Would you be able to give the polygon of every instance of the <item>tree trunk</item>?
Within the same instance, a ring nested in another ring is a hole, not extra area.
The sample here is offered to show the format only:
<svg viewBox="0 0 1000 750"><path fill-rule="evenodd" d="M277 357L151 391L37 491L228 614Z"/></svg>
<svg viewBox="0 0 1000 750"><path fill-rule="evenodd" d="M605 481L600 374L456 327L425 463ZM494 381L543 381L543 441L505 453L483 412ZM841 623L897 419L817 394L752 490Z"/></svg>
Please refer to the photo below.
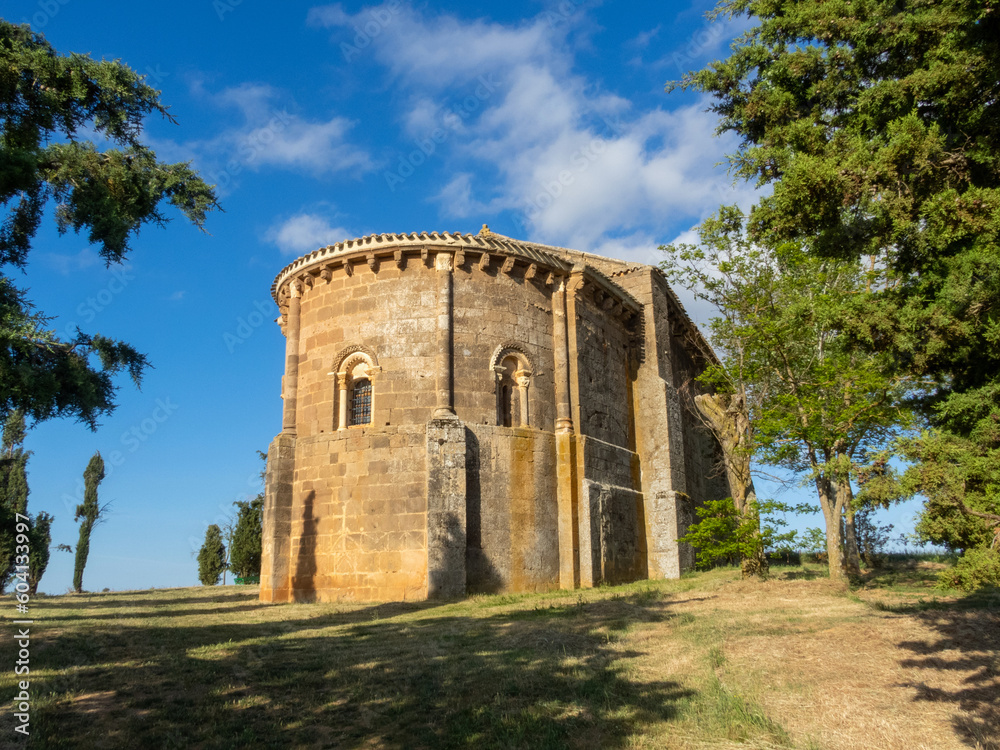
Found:
<svg viewBox="0 0 1000 750"><path fill-rule="evenodd" d="M699 394L694 400L702 416L716 437L722 449L727 478L735 508L743 520L753 524L759 541L759 516L756 504L756 495L750 468L750 455L747 449L746 441L749 434L749 418L742 399L721 394ZM763 579L768 576L768 564L763 544L758 543L752 554L741 555L741 570L743 578L755 577Z"/></svg>
<svg viewBox="0 0 1000 750"><path fill-rule="evenodd" d="M818 476L815 482L826 525L826 541L830 579L845 580L845 573L843 567L843 554L841 528L842 505L839 498L834 497L834 489L828 479L822 476Z"/></svg>
<svg viewBox="0 0 1000 750"><path fill-rule="evenodd" d="M845 484L838 482L837 489L840 496L840 504L843 508L845 523L844 522L845 569L847 576L860 577L860 556L857 541L853 510L851 504L853 497L853 492L848 480Z"/></svg>

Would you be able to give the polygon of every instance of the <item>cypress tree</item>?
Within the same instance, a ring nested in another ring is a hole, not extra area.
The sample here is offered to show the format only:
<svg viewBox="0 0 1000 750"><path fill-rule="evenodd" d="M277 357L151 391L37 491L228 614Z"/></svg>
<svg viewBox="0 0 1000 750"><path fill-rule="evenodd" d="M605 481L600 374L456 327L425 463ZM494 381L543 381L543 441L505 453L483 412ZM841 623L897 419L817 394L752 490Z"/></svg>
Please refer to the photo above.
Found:
<svg viewBox="0 0 1000 750"><path fill-rule="evenodd" d="M31 453L22 448L26 430L23 413L17 409L8 414L3 426L2 449L0 456L0 593L4 590L14 572L15 554L15 525L17 514L26 515L29 490L27 481L26 464Z"/></svg>
<svg viewBox="0 0 1000 750"><path fill-rule="evenodd" d="M259 495L251 501L238 501L234 503L239 509L230 550L230 568L237 577L244 578L260 576L262 548L262 525L263 495Z"/></svg>
<svg viewBox="0 0 1000 750"><path fill-rule="evenodd" d="M82 593L82 582L84 569L88 558L90 537L94 526L99 519L102 511L98 503L97 487L105 476L105 469L103 460L98 450L90 460L84 473L85 487L84 502L77 506L74 520L80 521L80 534L76 552L73 586L77 593Z"/></svg>
<svg viewBox="0 0 1000 750"><path fill-rule="evenodd" d="M51 515L45 512L41 512L31 520L31 530L29 534L31 554L29 564L29 592L32 596L37 592L37 588L49 562L51 539L51 525L54 519Z"/></svg>
<svg viewBox="0 0 1000 750"><path fill-rule="evenodd" d="M223 543L220 527L213 523L207 528L205 540L198 554L199 580L204 585L216 585L226 566L225 559L225 547Z"/></svg>

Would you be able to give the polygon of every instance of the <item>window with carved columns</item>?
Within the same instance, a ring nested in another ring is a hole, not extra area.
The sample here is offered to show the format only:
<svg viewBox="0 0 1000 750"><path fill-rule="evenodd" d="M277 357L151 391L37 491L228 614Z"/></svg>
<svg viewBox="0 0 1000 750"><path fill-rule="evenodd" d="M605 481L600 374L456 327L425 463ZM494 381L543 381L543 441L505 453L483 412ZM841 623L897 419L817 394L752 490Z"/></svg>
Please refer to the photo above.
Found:
<svg viewBox="0 0 1000 750"><path fill-rule="evenodd" d="M377 364L374 353L366 347L352 346L342 351L338 356L339 364L336 370L330 374L335 376L335 398L338 430L345 430L349 427L371 425L375 399L375 384L376 378L381 369Z"/></svg>
<svg viewBox="0 0 1000 750"><path fill-rule="evenodd" d="M518 344L509 343L497 348L491 360L491 368L495 376L495 389L497 400L497 425L507 427L526 427L530 425L529 400L529 391L531 383L532 369L527 356Z"/></svg>

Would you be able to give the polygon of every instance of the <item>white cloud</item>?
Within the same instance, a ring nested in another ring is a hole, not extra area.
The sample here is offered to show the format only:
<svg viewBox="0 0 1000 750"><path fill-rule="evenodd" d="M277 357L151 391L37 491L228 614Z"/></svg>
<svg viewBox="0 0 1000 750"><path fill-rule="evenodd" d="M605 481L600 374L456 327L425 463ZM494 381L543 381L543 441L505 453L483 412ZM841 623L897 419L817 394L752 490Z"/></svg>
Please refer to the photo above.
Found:
<svg viewBox="0 0 1000 750"><path fill-rule="evenodd" d="M348 118L336 116L326 120L311 120L289 112L289 103L281 101L281 93L270 85L246 83L212 94L199 84L196 89L209 104L224 110L239 110L243 123L223 129L212 139L177 144L161 143L154 144L171 157L194 162L196 167L223 192L246 171L256 171L264 167L274 167L307 173L316 176L339 172L360 174L373 169L372 159L365 149L350 142L348 135L355 123Z"/></svg>
<svg viewBox="0 0 1000 750"><path fill-rule="evenodd" d="M40 253L39 257L45 265L60 275L66 276L72 273L83 271L103 265L104 261L93 247L85 247L77 253L73 254L56 253L52 252Z"/></svg>
<svg viewBox="0 0 1000 750"><path fill-rule="evenodd" d="M318 214L303 212L273 226L265 234L265 239L278 247L284 255L300 255L355 236L350 232L340 227L333 227L326 218Z"/></svg>
<svg viewBox="0 0 1000 750"><path fill-rule="evenodd" d="M334 30L333 40L344 52L345 44L385 67L391 81L407 96L406 109L398 115L404 131L414 138L438 126L450 133L437 154L452 175L434 197L446 216L477 219L488 213L510 212L523 217L525 238L588 250L598 248L634 256L660 244L652 238L672 234L678 220L694 224L725 201L748 205L754 197L751 188L732 189L724 168L715 166L735 144L731 138L715 138L716 117L706 112L707 101L670 110L663 107L636 113L630 102L576 72L569 36L574 23L585 23L585 11L556 26L542 16L513 26L419 10L394 1L350 15L339 4L312 9L310 22ZM687 58L709 53L728 39L729 26L721 25L678 42L678 54ZM473 93L481 93L476 107L447 119ZM669 31L654 29L634 40L639 48ZM609 239L629 236L631 244ZM645 236L640 246L636 233L640 228Z"/></svg>

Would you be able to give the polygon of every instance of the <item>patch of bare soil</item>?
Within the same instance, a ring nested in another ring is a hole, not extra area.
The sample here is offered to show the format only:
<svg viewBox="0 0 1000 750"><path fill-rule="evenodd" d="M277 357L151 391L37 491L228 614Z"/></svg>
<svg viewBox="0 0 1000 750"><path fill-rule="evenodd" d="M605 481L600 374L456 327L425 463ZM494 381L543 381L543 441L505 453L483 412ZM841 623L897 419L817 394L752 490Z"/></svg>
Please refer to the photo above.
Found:
<svg viewBox="0 0 1000 750"><path fill-rule="evenodd" d="M732 615L732 635L726 638L724 650L733 672L759 676L759 700L770 717L782 724L798 744L813 741L823 748L848 750L878 748L906 750L961 748L1000 750L1000 616L995 609L924 608L917 606L874 607L844 596L828 581L801 581L758 584L739 584L719 592L713 606ZM761 599L767 599L769 628L760 628Z"/></svg>

